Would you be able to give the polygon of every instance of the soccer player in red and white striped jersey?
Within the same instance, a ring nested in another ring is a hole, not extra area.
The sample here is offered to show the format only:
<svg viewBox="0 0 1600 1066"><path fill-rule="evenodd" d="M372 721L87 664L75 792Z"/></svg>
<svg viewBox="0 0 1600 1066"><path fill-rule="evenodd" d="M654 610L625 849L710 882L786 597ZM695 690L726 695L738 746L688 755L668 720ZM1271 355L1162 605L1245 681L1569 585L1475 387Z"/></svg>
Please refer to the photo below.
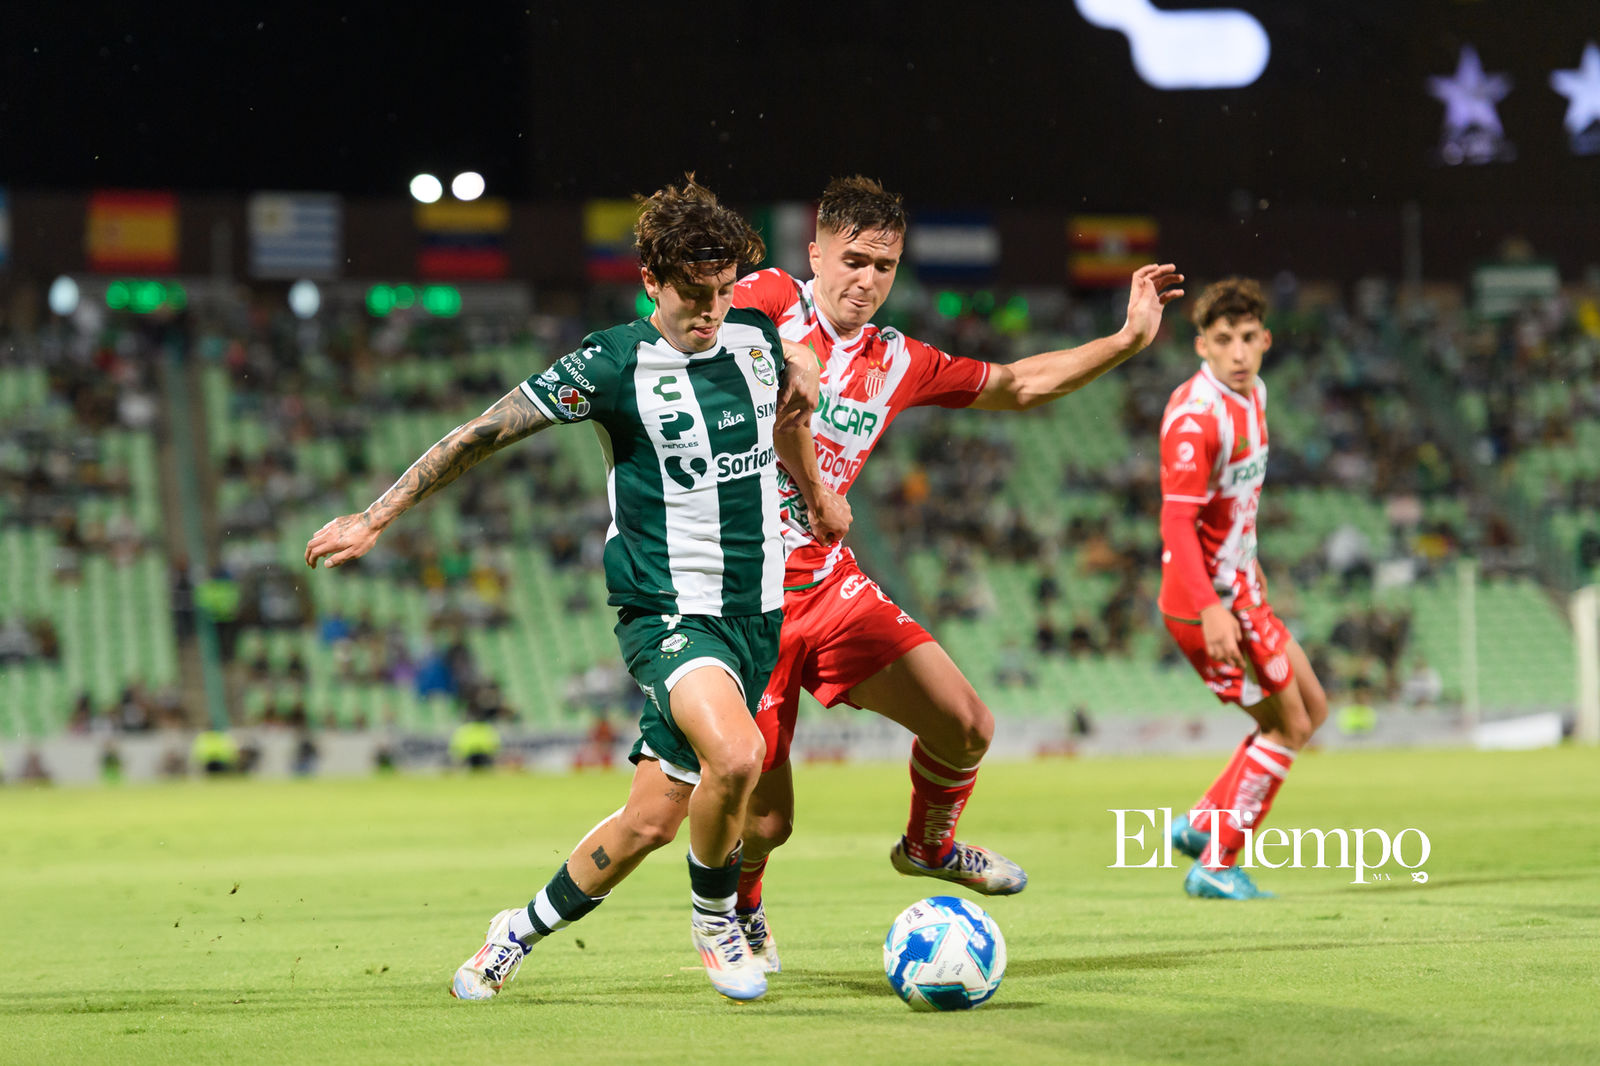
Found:
<svg viewBox="0 0 1600 1066"><path fill-rule="evenodd" d="M1267 393L1257 374L1272 338L1264 323L1265 301L1259 284L1232 278L1207 287L1196 300L1191 316L1198 333L1194 345L1203 362L1197 373L1171 394L1160 430L1163 572L1159 604L1168 628L1207 685L1221 701L1239 704L1259 726L1243 740L1222 773L1187 814L1173 822L1173 845L1196 859L1184 882L1189 895L1243 900L1265 895L1236 864L1245 833L1264 819L1295 757L1327 715L1327 700L1305 654L1268 605L1265 581L1256 557L1257 519L1268 454Z"/></svg>
<svg viewBox="0 0 1600 1066"><path fill-rule="evenodd" d="M993 851L955 840L955 828L993 734L993 715L942 647L867 576L834 533L848 523L847 493L878 440L899 412L919 405L1023 410L1076 391L1149 344L1158 329L1165 304L1183 294L1172 265L1143 267L1132 278L1127 321L1120 332L1074 349L1044 353L1004 365L962 358L870 322L894 283L904 245L906 217L899 199L868 178L856 177L831 182L819 205L816 240L809 248L813 280L801 281L780 270L759 271L738 283L735 304L760 309L775 321L786 343L809 347L821 364L821 391L812 422L817 468L780 477L788 555L779 660L756 715L767 741L766 763L749 808L738 907L752 949L778 968L761 901L761 879L769 852L789 837L794 801L788 757L801 687L828 707L844 702L876 711L914 733L910 762L912 794L907 829L891 851L891 863L903 874L939 877L989 895L1019 892L1027 882L1023 869Z"/></svg>

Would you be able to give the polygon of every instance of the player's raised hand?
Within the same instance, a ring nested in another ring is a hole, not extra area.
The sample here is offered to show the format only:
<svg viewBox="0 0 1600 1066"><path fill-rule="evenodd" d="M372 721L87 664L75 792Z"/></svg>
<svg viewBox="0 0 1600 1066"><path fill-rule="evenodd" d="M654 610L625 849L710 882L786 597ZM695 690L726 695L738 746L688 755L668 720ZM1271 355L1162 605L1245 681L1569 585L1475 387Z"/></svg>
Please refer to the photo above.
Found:
<svg viewBox="0 0 1600 1066"><path fill-rule="evenodd" d="M1247 662L1241 649L1242 629L1239 622L1232 612L1218 602L1201 610L1200 617L1207 653L1211 659L1229 664L1241 670L1247 669Z"/></svg>
<svg viewBox="0 0 1600 1066"><path fill-rule="evenodd" d="M1132 276L1126 322L1123 331L1130 346L1141 349L1149 345L1154 339L1160 327L1164 307L1170 302L1183 296L1185 290L1175 287L1183 282L1184 276L1177 272L1175 265L1170 264L1150 264L1137 269Z"/></svg>
<svg viewBox="0 0 1600 1066"><path fill-rule="evenodd" d="M363 512L335 518L320 528L306 545L305 560L309 567L315 568L318 560L326 557L326 567L335 567L366 554L376 542L381 531L370 524Z"/></svg>

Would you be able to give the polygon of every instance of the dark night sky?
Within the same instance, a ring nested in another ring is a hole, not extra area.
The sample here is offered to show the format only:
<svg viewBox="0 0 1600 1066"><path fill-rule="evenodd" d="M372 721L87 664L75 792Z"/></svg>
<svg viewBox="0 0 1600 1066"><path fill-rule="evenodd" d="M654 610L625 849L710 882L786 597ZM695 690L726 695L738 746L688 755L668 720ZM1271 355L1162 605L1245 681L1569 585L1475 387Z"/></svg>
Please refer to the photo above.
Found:
<svg viewBox="0 0 1600 1066"><path fill-rule="evenodd" d="M1593 202L1600 161L1567 159L1560 122L1565 102L1543 84L1550 68L1575 66L1585 39L1600 38L1600 5L1591 0L1416 0L1232 0L1260 18L1273 38L1273 57L1262 80L1244 91L1161 93L1137 81L1120 35L1088 26L1068 1L988 4L862 0L849 6L712 3L670 9L663 5L207 5L118 5L92 15L66 5L0 13L0 184L29 187L328 188L359 195L400 195L416 170L480 169L494 192L516 198L574 198L646 190L690 167L730 198L810 197L834 173L873 172L920 203L1061 203L1113 209L1220 204L1236 187L1281 201L1361 205L1416 197L1447 202ZM1421 87L1426 74L1450 74L1461 42L1476 42L1490 71L1509 71L1517 86L1500 111L1521 156L1516 164L1469 171L1428 166L1443 109ZM1222 0L1160 1L1165 8L1229 6Z"/></svg>

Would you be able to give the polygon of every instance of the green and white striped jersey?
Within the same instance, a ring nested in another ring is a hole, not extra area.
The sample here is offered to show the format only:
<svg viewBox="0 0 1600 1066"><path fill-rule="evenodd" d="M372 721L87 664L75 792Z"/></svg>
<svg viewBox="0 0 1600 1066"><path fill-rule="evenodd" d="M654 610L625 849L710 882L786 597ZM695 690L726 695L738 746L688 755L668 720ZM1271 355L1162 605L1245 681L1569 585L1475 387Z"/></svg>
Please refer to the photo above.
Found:
<svg viewBox="0 0 1600 1066"><path fill-rule="evenodd" d="M781 607L784 562L773 434L777 399L784 371L781 341L773 323L759 311L731 309L710 351L693 355L677 350L645 319L588 335L581 346L520 386L532 403L554 422L594 422L608 465L608 494L612 517L603 558L611 604L657 613L732 616L762 613Z"/></svg>

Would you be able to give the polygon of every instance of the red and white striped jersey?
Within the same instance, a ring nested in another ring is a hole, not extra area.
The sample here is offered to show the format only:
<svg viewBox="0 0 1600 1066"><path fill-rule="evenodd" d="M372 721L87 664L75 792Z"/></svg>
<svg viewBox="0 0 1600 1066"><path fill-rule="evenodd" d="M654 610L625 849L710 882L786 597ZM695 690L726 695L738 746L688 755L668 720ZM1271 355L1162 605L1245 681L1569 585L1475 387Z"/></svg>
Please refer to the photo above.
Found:
<svg viewBox="0 0 1600 1066"><path fill-rule="evenodd" d="M1238 613L1264 602L1257 570L1257 519L1268 454L1265 385L1259 380L1249 397L1233 391L1202 364L1201 370L1171 394L1160 431L1161 483L1164 505L1191 505L1199 508L1195 523L1206 577L1223 605ZM1174 618L1195 620L1204 605L1189 590L1205 588L1197 576L1176 574L1172 543L1164 543L1160 610Z"/></svg>
<svg viewBox="0 0 1600 1066"><path fill-rule="evenodd" d="M819 402L811 423L821 475L834 491L845 496L877 441L897 414L911 407L929 405L958 408L971 404L987 383L990 367L985 361L956 357L894 330L869 324L848 340L840 338L815 304L812 281L802 282L776 267L751 274L737 282L733 304L760 310L775 322L783 339L809 346L821 361ZM791 478L779 464L779 484L788 554L785 586L792 589L812 585L826 577L846 549L841 542L826 548L811 536L805 504Z"/></svg>

